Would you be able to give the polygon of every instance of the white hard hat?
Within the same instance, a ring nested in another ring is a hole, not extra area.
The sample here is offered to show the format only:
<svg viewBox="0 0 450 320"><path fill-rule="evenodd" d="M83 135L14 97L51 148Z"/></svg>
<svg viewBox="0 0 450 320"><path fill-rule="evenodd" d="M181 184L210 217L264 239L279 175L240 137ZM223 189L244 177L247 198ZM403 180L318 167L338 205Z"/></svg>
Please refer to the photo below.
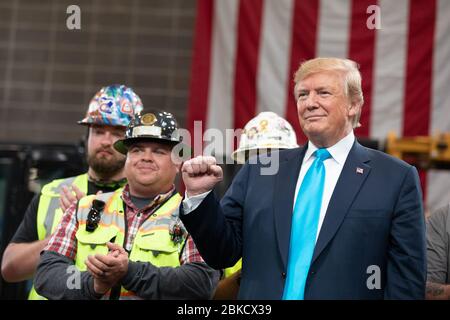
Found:
<svg viewBox="0 0 450 320"><path fill-rule="evenodd" d="M243 163L247 160L245 155L247 150L250 157L258 152L264 152L268 149L289 149L298 147L296 135L291 125L283 118L272 112L261 112L247 123L244 128L240 137L239 147L231 155L232 158L239 163Z"/></svg>

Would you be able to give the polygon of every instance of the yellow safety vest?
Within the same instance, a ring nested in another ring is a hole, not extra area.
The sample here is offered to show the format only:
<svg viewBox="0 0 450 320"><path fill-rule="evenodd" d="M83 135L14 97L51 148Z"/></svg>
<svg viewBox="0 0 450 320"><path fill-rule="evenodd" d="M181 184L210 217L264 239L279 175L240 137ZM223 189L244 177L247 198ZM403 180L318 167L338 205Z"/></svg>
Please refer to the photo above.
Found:
<svg viewBox="0 0 450 320"><path fill-rule="evenodd" d="M108 255L107 242L113 242L125 247L125 232L127 225L122 197L123 187L114 192L97 195L86 196L80 200L77 212L78 228L76 233L77 245L77 253L75 259L75 264L79 270L83 271L87 269L85 261L89 255L99 254ZM130 261L149 262L158 267L176 267L180 265L180 255L186 239L187 233L178 217L180 204L182 197L178 194L174 194L142 223L135 236L129 256ZM86 223L93 199L103 200L106 204L97 227L93 232L86 231ZM119 299L140 299L133 292L125 290L122 286ZM171 234L174 226L179 226L183 232L179 242L175 242ZM109 296L108 292L104 298Z"/></svg>
<svg viewBox="0 0 450 320"><path fill-rule="evenodd" d="M38 239L43 240L54 232L62 217L63 213L59 203L60 195L63 186L69 187L73 185L77 186L83 193L87 194L88 184L88 175L86 173L77 176L61 179L54 180L51 182L43 186L41 190L37 215L37 225ZM36 293L33 285L28 297L29 300L45 300L45 298Z"/></svg>
<svg viewBox="0 0 450 320"><path fill-rule="evenodd" d="M224 278L228 277L232 275L236 272L240 270L241 270L242 266L242 258L232 267L231 267L224 269Z"/></svg>
<svg viewBox="0 0 450 320"><path fill-rule="evenodd" d="M81 175L64 179L55 180L47 184L42 188L38 208L37 217L38 239L43 240L55 230L60 221L63 214L59 201L61 189L65 186L69 187L73 185L77 186L83 193L87 194L88 184L88 176L86 173Z"/></svg>

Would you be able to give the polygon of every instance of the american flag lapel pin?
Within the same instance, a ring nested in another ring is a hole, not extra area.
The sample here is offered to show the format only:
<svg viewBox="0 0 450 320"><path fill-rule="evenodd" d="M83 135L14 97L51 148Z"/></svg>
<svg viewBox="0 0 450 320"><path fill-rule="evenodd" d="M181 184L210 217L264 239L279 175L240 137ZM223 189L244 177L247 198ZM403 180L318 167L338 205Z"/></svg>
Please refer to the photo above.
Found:
<svg viewBox="0 0 450 320"><path fill-rule="evenodd" d="M361 174L365 173L364 172L363 168L357 167L356 169L356 173Z"/></svg>

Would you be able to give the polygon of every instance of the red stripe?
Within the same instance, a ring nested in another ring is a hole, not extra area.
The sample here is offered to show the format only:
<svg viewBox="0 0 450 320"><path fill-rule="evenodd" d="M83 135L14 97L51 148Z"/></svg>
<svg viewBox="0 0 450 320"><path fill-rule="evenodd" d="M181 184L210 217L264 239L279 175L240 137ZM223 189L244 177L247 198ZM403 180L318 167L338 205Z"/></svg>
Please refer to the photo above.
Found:
<svg viewBox="0 0 450 320"><path fill-rule="evenodd" d="M370 132L370 122L372 95L373 72L375 45L375 41L376 29L369 29L367 26L367 21L370 16L366 11L370 5L377 5L377 1L371 0L352 0L352 15L350 35L349 58L357 62L360 66L360 70L362 78L362 87L364 95L364 102L360 122L362 126L355 131L356 136L368 137Z"/></svg>
<svg viewBox="0 0 450 320"><path fill-rule="evenodd" d="M436 0L416 0L410 2L409 24L408 47L407 69L405 91L404 120L403 136L429 135L432 82L432 76L433 50L436 14ZM427 178L426 171L419 170L420 179L424 197L424 201L426 201Z"/></svg>
<svg viewBox="0 0 450 320"><path fill-rule="evenodd" d="M408 46L407 71L405 90L404 123L403 132L404 136L429 135L430 110L431 106L431 93L433 45L434 39L436 4L435 0L416 0L410 2L410 8Z"/></svg>
<svg viewBox="0 0 450 320"><path fill-rule="evenodd" d="M318 0L312 0L308 1L300 0L295 0L294 6L292 26L292 35L291 48L290 67L288 77L288 90L286 106L286 118L293 127L293 128L297 134L298 144L304 144L307 140L300 127L298 117L296 102L293 96L294 87L293 76L298 68L300 63L306 60L314 58L316 54L316 41L318 18Z"/></svg>
<svg viewBox="0 0 450 320"><path fill-rule="evenodd" d="M238 33L234 87L234 128L243 128L248 121L255 116L256 110L256 81L260 42L260 35L262 15L263 1L259 0L250 1L246 0L241 0L239 5L238 26Z"/></svg>
<svg viewBox="0 0 450 320"><path fill-rule="evenodd" d="M195 32L193 46L193 55L191 67L191 72L187 118L185 126L189 131L191 135L191 139L190 144L194 151L193 156L201 155L203 148L202 138L203 132L201 137L194 136L194 121L201 121L202 125L202 131L205 130L206 124L208 105L209 82L211 61L212 41L212 22L213 16L214 0L197 0L197 12L195 28ZM185 187L182 179L178 179L177 190L184 195Z"/></svg>
<svg viewBox="0 0 450 320"><path fill-rule="evenodd" d="M191 139L200 141L195 145L194 152L201 154L202 145L201 137L194 137L194 121L202 121L203 130L205 130L206 124L208 105L209 82L210 72L212 44L212 25L214 0L197 0L197 16L195 28L195 36L193 46L193 57L191 70L190 91L188 106L187 127L191 134ZM191 141L191 145L194 146L194 141Z"/></svg>

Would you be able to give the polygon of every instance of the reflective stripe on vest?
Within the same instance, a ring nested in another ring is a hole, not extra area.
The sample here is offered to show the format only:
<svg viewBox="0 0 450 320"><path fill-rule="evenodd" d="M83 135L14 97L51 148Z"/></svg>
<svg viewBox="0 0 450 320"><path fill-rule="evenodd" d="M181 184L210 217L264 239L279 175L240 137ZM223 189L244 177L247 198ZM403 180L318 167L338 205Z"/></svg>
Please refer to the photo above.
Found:
<svg viewBox="0 0 450 320"><path fill-rule="evenodd" d="M83 193L87 193L88 185L88 174L83 174L79 176L55 180L48 184L47 184L42 188L37 215L38 240L43 240L55 230L61 218L63 213L60 207L59 198L60 200L60 194L63 186L68 186L74 185L78 187Z"/></svg>
<svg viewBox="0 0 450 320"><path fill-rule="evenodd" d="M80 200L77 213L78 229L76 233L77 245L77 252L74 264L82 271L86 271L85 261L89 255L100 254L108 254L107 242L112 242L125 246L125 217L122 196L123 187L114 192L84 197ZM176 267L180 265L180 254L183 247L187 233L178 217L180 203L182 198L179 194L175 194L145 220L138 229L129 256L130 261L149 262L158 267L166 266L171 267ZM86 223L93 199L103 200L106 204L97 228L92 232L86 231ZM170 230L176 222L184 231L184 237L180 243L174 243L170 234ZM121 299L140 299L134 293L121 288ZM108 297L107 293L104 298Z"/></svg>
<svg viewBox="0 0 450 320"><path fill-rule="evenodd" d="M43 240L55 230L63 214L59 204L60 194L63 186L67 186L76 185L83 193L87 193L88 185L88 176L86 173L81 175L63 179L54 180L42 187L37 214L37 225L38 239ZM28 298L30 300L47 300L38 294L33 286L30 291Z"/></svg>

